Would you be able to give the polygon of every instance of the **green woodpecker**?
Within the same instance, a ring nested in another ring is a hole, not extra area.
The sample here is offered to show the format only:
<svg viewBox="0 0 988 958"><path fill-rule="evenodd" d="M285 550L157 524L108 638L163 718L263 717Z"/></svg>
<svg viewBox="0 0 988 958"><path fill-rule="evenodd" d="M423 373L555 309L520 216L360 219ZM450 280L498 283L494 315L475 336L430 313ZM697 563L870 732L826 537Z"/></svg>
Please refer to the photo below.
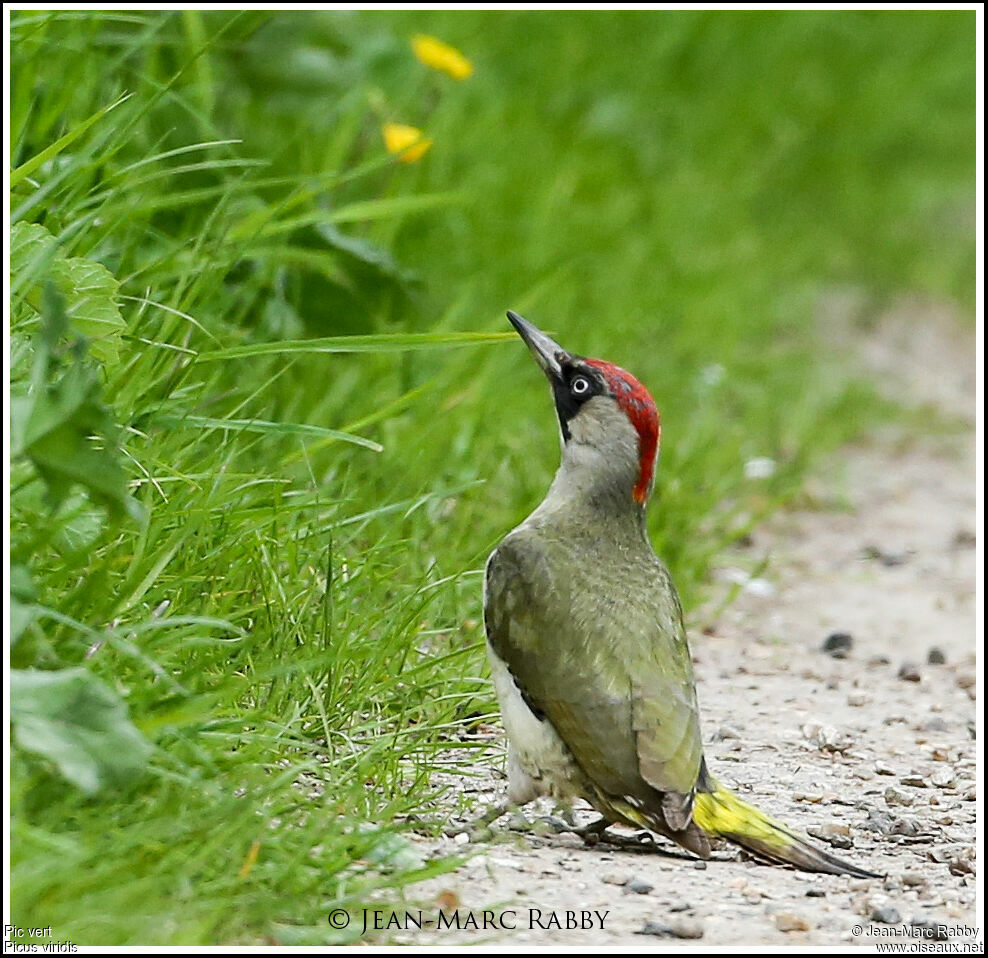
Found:
<svg viewBox="0 0 988 958"><path fill-rule="evenodd" d="M520 805L544 794L565 802L583 797L603 816L595 830L616 822L662 834L700 857L710 856L710 836L726 839L765 859L810 871L876 877L820 849L737 796L711 776L704 759L692 663L679 599L668 571L649 545L645 520L659 442L659 419L652 397L636 378L611 363L572 355L521 316L509 311L508 316L550 382L561 434L562 462L544 500L491 554L486 569L484 600L488 655L508 739L509 800Z"/></svg>

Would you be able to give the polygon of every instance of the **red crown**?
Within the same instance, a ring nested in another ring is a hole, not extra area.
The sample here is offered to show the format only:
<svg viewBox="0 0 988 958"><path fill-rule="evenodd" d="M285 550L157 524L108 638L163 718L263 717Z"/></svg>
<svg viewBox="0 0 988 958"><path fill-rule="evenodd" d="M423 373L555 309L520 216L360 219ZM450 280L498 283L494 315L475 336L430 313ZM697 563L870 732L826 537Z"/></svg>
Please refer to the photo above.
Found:
<svg viewBox="0 0 988 958"><path fill-rule="evenodd" d="M609 389L635 429L639 440L639 477L633 492L634 499L643 505L647 498L653 474L661 428L657 408L647 389L633 375L613 364L602 360L588 359L587 363L602 372Z"/></svg>

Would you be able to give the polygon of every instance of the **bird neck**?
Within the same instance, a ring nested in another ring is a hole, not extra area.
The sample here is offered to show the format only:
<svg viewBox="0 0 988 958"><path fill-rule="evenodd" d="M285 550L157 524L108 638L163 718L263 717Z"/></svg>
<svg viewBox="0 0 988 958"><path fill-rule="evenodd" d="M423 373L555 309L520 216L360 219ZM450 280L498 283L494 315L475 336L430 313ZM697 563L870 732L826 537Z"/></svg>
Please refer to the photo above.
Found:
<svg viewBox="0 0 988 958"><path fill-rule="evenodd" d="M539 517L550 515L567 523L579 522L594 527L613 529L615 533L633 537L645 537L645 519L647 502L637 503L633 494L638 476L638 465L627 457L610 457L594 446L571 441L564 446L561 463L543 502L535 512Z"/></svg>

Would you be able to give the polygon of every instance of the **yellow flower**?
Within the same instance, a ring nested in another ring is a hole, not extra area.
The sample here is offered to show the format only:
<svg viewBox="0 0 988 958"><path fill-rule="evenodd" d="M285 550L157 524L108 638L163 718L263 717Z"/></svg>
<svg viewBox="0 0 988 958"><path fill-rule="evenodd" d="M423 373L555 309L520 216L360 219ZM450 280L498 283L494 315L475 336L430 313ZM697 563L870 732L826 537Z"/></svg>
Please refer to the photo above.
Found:
<svg viewBox="0 0 988 958"><path fill-rule="evenodd" d="M461 81L470 77L473 72L473 64L457 49L430 35L416 34L411 39L412 50L417 59L430 68L444 72L456 80Z"/></svg>
<svg viewBox="0 0 988 958"><path fill-rule="evenodd" d="M399 162L410 164L416 162L422 158L432 145L433 140L423 134L421 130L412 126L394 123L384 123L381 128L385 146L388 152L396 156Z"/></svg>

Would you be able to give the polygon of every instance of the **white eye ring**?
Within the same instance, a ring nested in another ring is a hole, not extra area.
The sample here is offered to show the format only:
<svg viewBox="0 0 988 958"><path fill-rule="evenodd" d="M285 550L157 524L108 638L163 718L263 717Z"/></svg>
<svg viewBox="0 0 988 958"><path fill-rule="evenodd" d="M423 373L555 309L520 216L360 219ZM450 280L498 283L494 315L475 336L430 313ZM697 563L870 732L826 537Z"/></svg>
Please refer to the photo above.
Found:
<svg viewBox="0 0 988 958"><path fill-rule="evenodd" d="M583 396L590 392L591 388L591 384L587 378L583 376L577 376L572 381L571 386L571 390L574 396Z"/></svg>

